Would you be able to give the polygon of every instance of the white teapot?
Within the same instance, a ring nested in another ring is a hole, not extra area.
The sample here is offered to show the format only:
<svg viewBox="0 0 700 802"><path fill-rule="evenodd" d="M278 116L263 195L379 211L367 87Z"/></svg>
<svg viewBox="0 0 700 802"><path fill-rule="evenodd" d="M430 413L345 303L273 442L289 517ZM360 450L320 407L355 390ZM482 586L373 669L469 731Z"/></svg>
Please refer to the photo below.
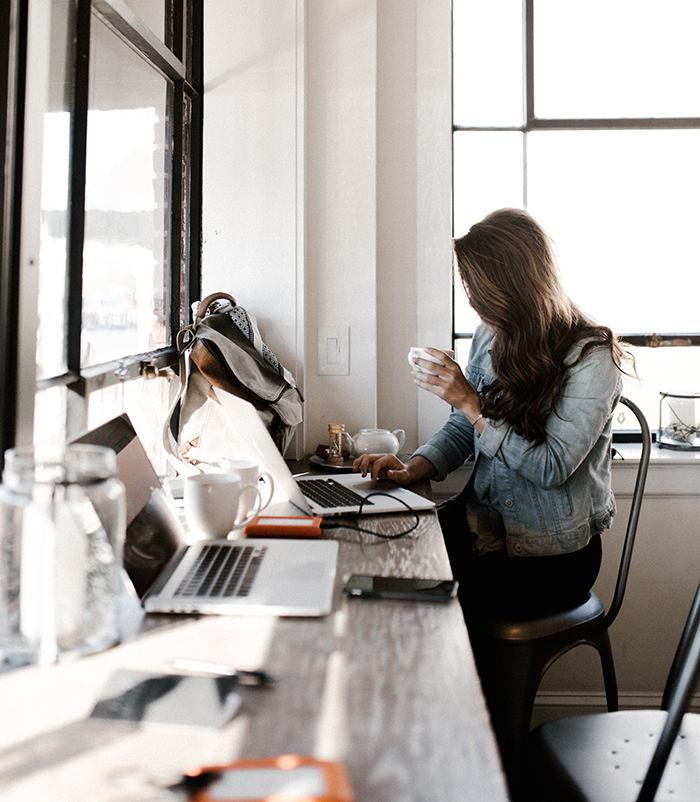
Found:
<svg viewBox="0 0 700 802"><path fill-rule="evenodd" d="M391 431L384 429L369 428L360 430L353 438L344 431L343 435L347 442L349 451L355 456L360 456L364 454L385 453L397 454L405 442L405 432L401 429Z"/></svg>

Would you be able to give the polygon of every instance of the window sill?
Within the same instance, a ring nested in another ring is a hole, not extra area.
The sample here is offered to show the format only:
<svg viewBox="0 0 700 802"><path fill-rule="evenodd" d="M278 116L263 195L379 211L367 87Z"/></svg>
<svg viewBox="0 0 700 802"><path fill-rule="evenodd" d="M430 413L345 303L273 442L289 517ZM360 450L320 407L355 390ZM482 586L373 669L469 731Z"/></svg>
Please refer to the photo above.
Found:
<svg viewBox="0 0 700 802"><path fill-rule="evenodd" d="M700 467L700 451L685 451L661 448L652 443L649 470L644 493L645 497L677 497L700 496L700 483L697 478ZM621 456L613 460L613 489L617 497L623 497L632 494L641 452L641 443L624 443L614 445Z"/></svg>
<svg viewBox="0 0 700 802"><path fill-rule="evenodd" d="M661 448L656 444L652 444L650 454L650 465L687 465L695 463L700 465L700 450L688 450ZM638 461L641 454L641 443L613 443L614 447L620 456L614 460L614 465L626 460Z"/></svg>

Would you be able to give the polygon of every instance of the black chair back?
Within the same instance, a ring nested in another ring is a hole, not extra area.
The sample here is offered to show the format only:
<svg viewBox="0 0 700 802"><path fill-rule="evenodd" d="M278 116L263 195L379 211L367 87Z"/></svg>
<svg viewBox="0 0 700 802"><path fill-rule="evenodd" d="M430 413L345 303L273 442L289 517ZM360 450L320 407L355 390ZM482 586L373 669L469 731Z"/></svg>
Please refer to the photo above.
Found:
<svg viewBox="0 0 700 802"><path fill-rule="evenodd" d="M636 802L653 802L675 740L679 732L700 674L700 637L698 631L700 620L700 586L699 584L668 679L664 700L668 714L638 797Z"/></svg>
<svg viewBox="0 0 700 802"><path fill-rule="evenodd" d="M631 563L632 555L643 498L643 492L647 477L651 445L651 435L646 418L637 405L626 397L620 397L620 403L628 407L636 417L641 428L642 438L642 451L632 499L632 504L628 520L622 555L614 594L600 628L607 631L620 610L624 596Z"/></svg>

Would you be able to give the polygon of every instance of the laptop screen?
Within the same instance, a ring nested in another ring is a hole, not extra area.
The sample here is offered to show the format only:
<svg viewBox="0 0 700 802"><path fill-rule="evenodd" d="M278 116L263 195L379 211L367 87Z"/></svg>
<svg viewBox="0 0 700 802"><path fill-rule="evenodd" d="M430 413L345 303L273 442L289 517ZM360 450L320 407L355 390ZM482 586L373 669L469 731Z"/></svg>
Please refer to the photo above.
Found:
<svg viewBox="0 0 700 802"><path fill-rule="evenodd" d="M167 563L185 541L184 533L179 520L166 495L128 416L124 414L76 439L72 442L110 447L115 451L119 477L126 489L127 526L123 560L125 568L139 596L144 595Z"/></svg>

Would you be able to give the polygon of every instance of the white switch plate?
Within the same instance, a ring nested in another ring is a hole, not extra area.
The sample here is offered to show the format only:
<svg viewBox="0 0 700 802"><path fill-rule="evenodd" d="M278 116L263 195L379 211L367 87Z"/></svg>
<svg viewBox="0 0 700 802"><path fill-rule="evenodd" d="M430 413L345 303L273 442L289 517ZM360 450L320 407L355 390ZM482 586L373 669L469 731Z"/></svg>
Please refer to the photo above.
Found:
<svg viewBox="0 0 700 802"><path fill-rule="evenodd" d="M318 327L318 375L349 375L349 345L350 329L346 327Z"/></svg>

